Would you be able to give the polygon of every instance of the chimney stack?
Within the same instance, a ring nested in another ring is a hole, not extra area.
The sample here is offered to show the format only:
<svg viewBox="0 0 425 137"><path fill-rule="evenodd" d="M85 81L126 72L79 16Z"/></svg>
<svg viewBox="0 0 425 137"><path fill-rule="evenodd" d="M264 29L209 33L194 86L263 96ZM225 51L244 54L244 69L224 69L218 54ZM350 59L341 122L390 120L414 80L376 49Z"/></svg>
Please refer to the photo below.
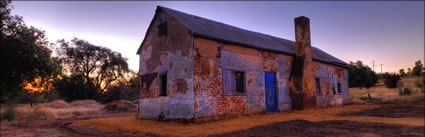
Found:
<svg viewBox="0 0 425 137"><path fill-rule="evenodd" d="M296 47L296 55L298 56L302 56L306 54L308 51L311 55L311 48L310 29L310 25L309 18L302 16L295 18L295 29ZM310 58L311 60L311 56L309 56Z"/></svg>
<svg viewBox="0 0 425 137"><path fill-rule="evenodd" d="M295 18L294 23L295 21L296 52L296 56L293 63L290 82L291 92L292 105L293 109L301 109L314 107L316 103L315 88L315 76L312 65L312 55L310 33L310 25L309 18L302 16Z"/></svg>

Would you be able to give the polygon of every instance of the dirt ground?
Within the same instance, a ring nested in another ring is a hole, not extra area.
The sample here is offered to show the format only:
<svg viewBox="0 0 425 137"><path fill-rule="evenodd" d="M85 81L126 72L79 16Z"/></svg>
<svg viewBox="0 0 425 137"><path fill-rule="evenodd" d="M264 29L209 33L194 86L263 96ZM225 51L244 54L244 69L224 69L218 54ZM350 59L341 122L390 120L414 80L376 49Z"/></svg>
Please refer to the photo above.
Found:
<svg viewBox="0 0 425 137"><path fill-rule="evenodd" d="M142 120L138 119L134 116L129 116L109 118L98 118L76 121L71 125L101 129L107 131L117 131L131 133L142 136L147 135L170 136L207 136L211 135L218 136L226 136L230 133L238 133L234 135L240 135L244 136L251 132L262 128L272 130L265 132L259 132L265 134L256 134L256 136L292 136L297 132L302 136L308 134L320 136L356 135L363 136L379 136L388 134L384 132L394 133L394 136L424 136L423 130L417 130L424 128L424 115L422 110L422 117L410 117L410 114L395 118L389 117L382 117L362 115L361 116L353 115L347 115L355 112L359 112L391 106L389 105L349 105L345 106L302 110L298 110L269 114L265 114L246 116L242 116L237 118L200 124L185 124L173 122L160 122L152 120ZM272 128L277 126L275 125L293 127L294 129L290 131L279 131L284 128ZM415 114L418 109L424 109L419 105L409 105ZM392 113L391 109L386 109L389 111L377 111L384 113ZM359 127L359 129L353 130L349 126ZM305 120L303 121L295 121L297 120ZM267 134L270 132L275 134ZM375 132L368 132L372 130ZM339 128L333 128L340 126Z"/></svg>
<svg viewBox="0 0 425 137"><path fill-rule="evenodd" d="M388 137L397 136L424 136L424 105L349 105L338 107L298 110L277 113L253 115L200 124L185 124L173 122L160 122L153 120L140 120L135 117L135 112L116 113L70 119L44 120L1 122L1 137L22 137L26 136L45 137L68 137L66 136L98 137L102 136L109 137L130 137L141 136L145 137L158 136L296 136L344 136L348 135L353 136L371 136L369 137L382 136Z"/></svg>
<svg viewBox="0 0 425 137"><path fill-rule="evenodd" d="M133 137L137 136L130 133L125 133L117 131L107 131L99 129L76 126L71 125L74 121L78 120L82 120L95 118L108 117L113 118L111 117L123 116L134 115L134 111L129 113L114 113L110 114L96 115L88 117L72 118L63 119L47 120L41 120L19 121L14 121L10 122L4 121L1 122L0 135L2 137Z"/></svg>
<svg viewBox="0 0 425 137"><path fill-rule="evenodd" d="M235 132L218 135L212 135L212 137L232 137L236 136L251 137L271 137L280 136L303 137L324 137L322 136L331 137L347 136L356 137L384 137L417 136L424 136L424 127L418 126L415 127L399 125L393 125L374 123L367 123L344 121L332 121L312 122L304 120L292 120L290 121L277 123L253 128L247 130L243 130Z"/></svg>
<svg viewBox="0 0 425 137"><path fill-rule="evenodd" d="M388 105L386 106L381 107L374 109L362 111L345 114L343 115L348 116L363 116L382 117L396 118L409 117L418 117L416 118L424 117L424 105Z"/></svg>

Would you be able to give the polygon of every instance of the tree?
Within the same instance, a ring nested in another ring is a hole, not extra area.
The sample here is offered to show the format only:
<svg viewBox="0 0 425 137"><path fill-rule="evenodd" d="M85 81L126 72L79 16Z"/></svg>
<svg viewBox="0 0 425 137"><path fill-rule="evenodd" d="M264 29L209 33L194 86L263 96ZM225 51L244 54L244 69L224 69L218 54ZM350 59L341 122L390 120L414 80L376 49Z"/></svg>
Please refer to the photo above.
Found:
<svg viewBox="0 0 425 137"><path fill-rule="evenodd" d="M56 79L58 80L54 82L55 89L56 87L56 92L58 92L59 98L63 99L66 101L70 102L76 100L87 99L91 99L95 98L96 94L91 92L95 92L90 89L90 85L86 82L85 83L84 76L82 75L72 75L70 76L65 76L60 79Z"/></svg>
<svg viewBox="0 0 425 137"><path fill-rule="evenodd" d="M360 61L356 61L358 62L350 62L348 71L349 73L349 86L352 87L363 87L372 86L376 84L378 79L377 74L373 71L372 71L370 67L363 65L364 64Z"/></svg>
<svg viewBox="0 0 425 137"><path fill-rule="evenodd" d="M406 75L409 76L411 76L412 73L411 68L406 69L408 70Z"/></svg>
<svg viewBox="0 0 425 137"><path fill-rule="evenodd" d="M84 40L74 38L71 43L64 40L60 40L56 43L60 46L57 50L58 58L64 68L66 74L78 75L82 75L90 88L90 93L96 93L95 98L98 98L100 94L104 92L116 81L129 71L127 61L126 63L126 58L122 57L120 53L116 52L104 47L94 45Z"/></svg>
<svg viewBox="0 0 425 137"><path fill-rule="evenodd" d="M406 74L404 70L405 69L400 69L399 72L400 76L402 77L406 76Z"/></svg>
<svg viewBox="0 0 425 137"><path fill-rule="evenodd" d="M399 80L401 80L400 77L400 75L394 73L394 74L385 73L383 76L384 76L384 84L386 88L396 88Z"/></svg>
<svg viewBox="0 0 425 137"><path fill-rule="evenodd" d="M105 92L102 96L100 100L100 102L104 103L108 103L117 100L121 100L121 99L133 101L138 99L139 92L138 91L139 83L138 79L137 74L136 72L131 71L128 73L126 73L125 77L119 80L119 83L113 86Z"/></svg>
<svg viewBox="0 0 425 137"><path fill-rule="evenodd" d="M350 62L348 71L349 73L349 86L352 87L366 87L368 90L368 96L370 100L370 93L369 88L373 86L377 83L378 79L378 78L377 74L373 71L372 71L370 67L363 65L364 64L360 61L355 62L357 63L351 62Z"/></svg>
<svg viewBox="0 0 425 137"><path fill-rule="evenodd" d="M421 60L419 60L415 62L415 66L413 67L412 72L413 74L411 75L416 76L421 76L423 69L424 68L422 63Z"/></svg>
<svg viewBox="0 0 425 137"><path fill-rule="evenodd" d="M18 16L10 16L10 6L9 8L10 1L1 0L0 3L0 16L1 20L0 27L0 62L3 64L0 71L0 90L1 94L0 103L7 99L10 100L18 95L18 92L26 92L22 89L24 81L32 81L36 78L42 79L43 81L54 77L60 73L61 68L52 58L47 39L45 37L45 32L39 29L32 27L28 27L24 22L22 17Z"/></svg>

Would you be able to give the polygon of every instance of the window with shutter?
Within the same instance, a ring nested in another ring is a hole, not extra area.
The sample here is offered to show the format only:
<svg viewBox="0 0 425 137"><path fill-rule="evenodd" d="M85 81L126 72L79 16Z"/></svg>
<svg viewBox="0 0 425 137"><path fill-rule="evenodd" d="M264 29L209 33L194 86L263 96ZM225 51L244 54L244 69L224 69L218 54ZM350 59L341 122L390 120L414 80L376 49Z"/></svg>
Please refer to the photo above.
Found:
<svg viewBox="0 0 425 137"><path fill-rule="evenodd" d="M223 94L226 95L232 95L233 86L232 88L233 83L232 85L233 74L232 70L223 70L223 80L222 78L223 84Z"/></svg>
<svg viewBox="0 0 425 137"><path fill-rule="evenodd" d="M244 93L244 72L236 72L234 73L235 75L236 92L240 93Z"/></svg>
<svg viewBox="0 0 425 137"><path fill-rule="evenodd" d="M222 78L223 86L223 95L233 95L238 94L245 93L245 80L244 72L229 70L224 69L222 74L223 74Z"/></svg>

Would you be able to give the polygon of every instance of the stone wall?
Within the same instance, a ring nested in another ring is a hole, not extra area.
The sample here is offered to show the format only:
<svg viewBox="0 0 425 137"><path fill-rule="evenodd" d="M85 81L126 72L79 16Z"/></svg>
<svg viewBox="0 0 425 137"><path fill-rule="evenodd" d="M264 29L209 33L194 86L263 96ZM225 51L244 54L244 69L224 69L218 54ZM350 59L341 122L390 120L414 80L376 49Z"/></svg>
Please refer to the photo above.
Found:
<svg viewBox="0 0 425 137"><path fill-rule="evenodd" d="M276 73L277 83L278 107L280 111L291 109L291 100L289 96L289 89L287 83L290 71L290 63L293 61L291 56L262 51L250 48L246 48L234 45L226 44L200 38L194 38L194 81L195 103L195 116L197 121L205 121L224 118L242 114L249 114L265 112L265 87L264 72L272 72ZM245 72L245 83L246 93L239 95L223 95L222 76L223 69L227 69L241 71Z"/></svg>
<svg viewBox="0 0 425 137"><path fill-rule="evenodd" d="M161 12L155 16L146 36L143 45L141 45L139 78L141 86L140 90L138 118L173 120L181 120L199 122L219 119L236 116L242 114L249 114L262 113L266 111L265 94L265 85L264 72L272 72L276 74L277 84L278 111L283 111L292 109L293 102L291 98L289 87L293 84L289 80L292 70L293 56L272 52L265 51L234 45L221 43L216 41L193 37L189 33L184 27L172 18ZM322 107L340 105L349 98L348 93L348 74L347 69L314 61L310 63L313 69L309 73L320 79L321 93L315 93L315 81L302 82L309 87L309 95L313 97L315 102L313 104L317 107ZM222 73L224 69L243 71L245 74L245 93L236 95L223 95ZM160 80L159 76L166 73L167 75L167 96L160 96ZM332 77L336 74L338 83L341 83L342 93L333 94ZM157 27L162 23L167 23L166 35Z"/></svg>
<svg viewBox="0 0 425 137"><path fill-rule="evenodd" d="M320 93L316 93L316 103L317 107L324 107L342 105L348 98L349 100L348 87L348 71L347 69L336 66L325 64L318 62L313 62L314 69L316 78L320 78L320 85L321 89ZM334 93L333 78L334 74L337 78L337 83L341 83L341 93Z"/></svg>
<svg viewBox="0 0 425 137"><path fill-rule="evenodd" d="M154 17L154 18L143 44L141 46L139 75L141 86L139 90L140 94L139 101L139 109L138 118L157 119L192 119L194 116L193 68L192 43L192 39L185 28L175 20L162 12L161 12ZM160 96L159 85L160 80L159 76L162 74L167 74L167 96ZM166 34L160 32L160 28L158 26L162 23L166 23Z"/></svg>

